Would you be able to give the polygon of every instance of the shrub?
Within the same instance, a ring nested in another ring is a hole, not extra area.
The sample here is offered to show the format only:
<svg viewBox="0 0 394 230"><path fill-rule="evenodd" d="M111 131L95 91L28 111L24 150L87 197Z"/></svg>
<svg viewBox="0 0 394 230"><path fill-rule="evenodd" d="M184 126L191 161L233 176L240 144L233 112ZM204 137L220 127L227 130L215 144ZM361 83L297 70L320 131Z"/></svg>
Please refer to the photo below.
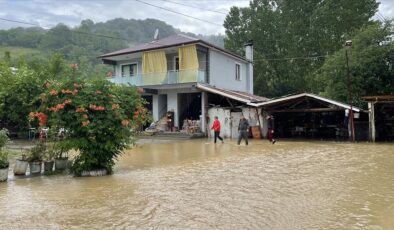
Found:
<svg viewBox="0 0 394 230"><path fill-rule="evenodd" d="M8 152L4 151L3 149L9 140L8 133L9 132L5 129L1 129L3 130L0 130L0 169L6 168L9 166L8 157Z"/></svg>
<svg viewBox="0 0 394 230"><path fill-rule="evenodd" d="M46 146L44 141L41 140L36 143L36 144L29 152L28 156L27 157L27 161L32 162L42 161L44 156L45 156L46 152Z"/></svg>
<svg viewBox="0 0 394 230"><path fill-rule="evenodd" d="M30 114L32 118L38 118L40 121L48 119L51 128L56 129L63 128L67 131L64 139L61 144L64 149L76 149L79 153L74 159L71 169L76 176L81 175L82 171L86 170L105 169L111 173L116 159L128 145L132 141L133 129L142 122L144 122L149 116L146 110L142 109L144 102L133 87L125 86L117 86L105 80L97 80L93 81L81 80L68 80L61 82L51 82L46 84L47 88L46 92L41 95L41 113L49 116L47 117L36 113Z"/></svg>

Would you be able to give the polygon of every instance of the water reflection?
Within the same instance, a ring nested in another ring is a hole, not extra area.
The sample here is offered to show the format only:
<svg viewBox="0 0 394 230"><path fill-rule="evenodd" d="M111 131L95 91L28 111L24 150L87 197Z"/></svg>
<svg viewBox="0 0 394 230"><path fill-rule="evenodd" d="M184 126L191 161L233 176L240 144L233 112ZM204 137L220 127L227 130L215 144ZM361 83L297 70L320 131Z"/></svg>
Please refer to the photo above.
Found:
<svg viewBox="0 0 394 230"><path fill-rule="evenodd" d="M237 146L231 142L216 145L206 140L192 140L169 143L147 143L128 151L119 161L112 176L96 178L74 178L67 176L40 177L25 179L13 179L7 183L0 184L0 229L60 229L87 229L184 228L203 229L207 228L232 229L393 229L394 203L394 144L358 144L327 142L281 142L275 145L262 141L254 141L248 146Z"/></svg>

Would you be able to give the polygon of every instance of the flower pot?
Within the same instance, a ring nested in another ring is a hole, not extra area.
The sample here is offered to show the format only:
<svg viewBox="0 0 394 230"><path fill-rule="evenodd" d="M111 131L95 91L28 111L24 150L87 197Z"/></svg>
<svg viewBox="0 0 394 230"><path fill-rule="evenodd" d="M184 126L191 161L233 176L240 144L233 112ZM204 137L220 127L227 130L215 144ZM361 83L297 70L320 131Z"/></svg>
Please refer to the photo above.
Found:
<svg viewBox="0 0 394 230"><path fill-rule="evenodd" d="M24 160L16 160L16 162L14 168L14 174L17 175L25 175L27 170L28 164L28 162Z"/></svg>
<svg viewBox="0 0 394 230"><path fill-rule="evenodd" d="M58 158L56 159L55 160L55 170L59 171L64 170L67 168L68 158Z"/></svg>
<svg viewBox="0 0 394 230"><path fill-rule="evenodd" d="M44 172L52 172L53 170L54 165L54 161L45 161L44 164Z"/></svg>
<svg viewBox="0 0 394 230"><path fill-rule="evenodd" d="M42 162L29 162L30 173L31 175L40 174L41 172Z"/></svg>
<svg viewBox="0 0 394 230"><path fill-rule="evenodd" d="M8 177L8 168L9 167L0 169L0 182L7 181Z"/></svg>
<svg viewBox="0 0 394 230"><path fill-rule="evenodd" d="M81 176L85 177L88 176L104 176L108 174L108 173L106 169L96 169L98 170L82 171Z"/></svg>

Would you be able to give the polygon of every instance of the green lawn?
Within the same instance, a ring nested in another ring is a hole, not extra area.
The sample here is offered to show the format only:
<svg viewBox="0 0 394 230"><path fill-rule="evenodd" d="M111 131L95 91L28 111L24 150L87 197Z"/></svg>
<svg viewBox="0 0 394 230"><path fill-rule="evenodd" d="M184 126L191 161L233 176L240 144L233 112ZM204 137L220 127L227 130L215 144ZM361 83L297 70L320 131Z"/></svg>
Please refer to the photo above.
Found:
<svg viewBox="0 0 394 230"><path fill-rule="evenodd" d="M4 59L4 53L7 51L9 51L11 55L11 59L14 59L22 57L28 57L34 55L38 55L41 53L40 51L36 49L20 47L4 46L0 46L0 60Z"/></svg>

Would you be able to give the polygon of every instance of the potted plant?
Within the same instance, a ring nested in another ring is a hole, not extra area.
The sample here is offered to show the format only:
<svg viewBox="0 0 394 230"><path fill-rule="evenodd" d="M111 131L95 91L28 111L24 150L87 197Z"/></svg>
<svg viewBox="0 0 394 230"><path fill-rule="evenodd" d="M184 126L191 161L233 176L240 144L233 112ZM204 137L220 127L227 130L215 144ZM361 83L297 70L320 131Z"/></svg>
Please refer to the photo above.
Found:
<svg viewBox="0 0 394 230"><path fill-rule="evenodd" d="M44 156L44 173L49 173L53 171L54 165L54 159L57 152L54 146L56 144L52 144L45 153Z"/></svg>
<svg viewBox="0 0 394 230"><path fill-rule="evenodd" d="M8 156L8 152L4 151L4 149L3 149L9 140L8 136L8 132L6 129L2 129L1 131L0 129L0 182L5 181L7 181L8 177L8 171L9 165Z"/></svg>
<svg viewBox="0 0 394 230"><path fill-rule="evenodd" d="M28 163L29 161L30 174L32 175L39 174L41 173L42 161L46 150L46 146L44 141L40 140L41 141L38 141L36 145L31 149L27 158Z"/></svg>
<svg viewBox="0 0 394 230"><path fill-rule="evenodd" d="M0 182L7 181L8 177L8 171L9 165L8 156L8 152L4 151L0 151Z"/></svg>
<svg viewBox="0 0 394 230"><path fill-rule="evenodd" d="M57 143L56 143L54 148L55 148L55 169L57 171L62 171L66 169L67 168L68 158L68 152L61 144Z"/></svg>
<svg viewBox="0 0 394 230"><path fill-rule="evenodd" d="M25 175L27 170L28 164L28 162L26 158L26 154L24 153L22 153L21 158L16 160L14 167L14 175Z"/></svg>

